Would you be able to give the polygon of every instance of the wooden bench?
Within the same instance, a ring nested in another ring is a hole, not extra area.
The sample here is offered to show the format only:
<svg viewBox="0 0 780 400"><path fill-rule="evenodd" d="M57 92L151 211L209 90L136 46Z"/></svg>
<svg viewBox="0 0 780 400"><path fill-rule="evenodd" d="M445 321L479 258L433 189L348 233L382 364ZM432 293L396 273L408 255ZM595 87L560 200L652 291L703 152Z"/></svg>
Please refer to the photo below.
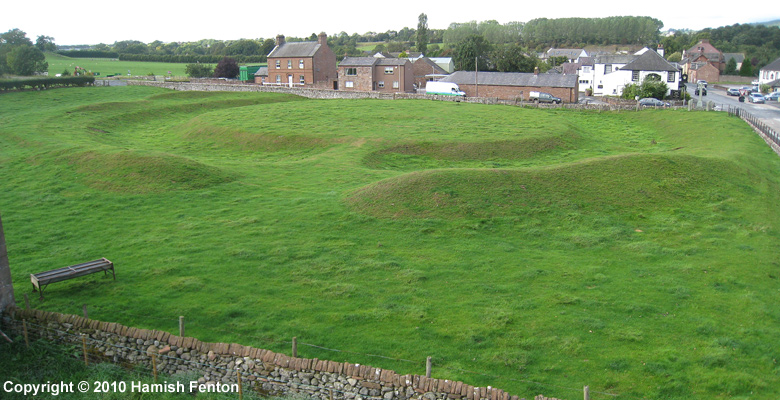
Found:
<svg viewBox="0 0 780 400"><path fill-rule="evenodd" d="M105 276L110 269L115 280L114 264L105 258L101 259L71 266L48 271L35 274L31 274L31 280L33 287L33 293L37 289L40 293L40 298L43 299L43 290L51 283L62 281L103 271Z"/></svg>

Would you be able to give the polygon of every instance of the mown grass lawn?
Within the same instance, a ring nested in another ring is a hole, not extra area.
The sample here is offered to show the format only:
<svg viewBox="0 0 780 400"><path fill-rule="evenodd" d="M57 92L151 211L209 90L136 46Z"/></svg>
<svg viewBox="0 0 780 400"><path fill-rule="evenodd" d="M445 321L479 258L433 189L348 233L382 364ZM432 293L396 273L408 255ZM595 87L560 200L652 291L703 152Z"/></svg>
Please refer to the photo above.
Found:
<svg viewBox="0 0 780 400"><path fill-rule="evenodd" d="M741 120L719 113L656 110L626 113L543 110L424 101L312 100L276 94L172 92L150 87L66 89L0 95L0 206L18 300L29 291L28 274L102 257L112 260L117 267L117 282L96 275L51 285L43 302L31 295L33 307L76 314L88 303L91 317L141 327L177 331L179 314L186 317L188 334L205 341L235 342L288 352L291 338L328 349L299 345L300 356L368 364L407 373L423 373L426 355L434 358L433 376L498 387L528 398L540 393L560 398L580 398L582 386L589 385L593 399L692 398L771 398L780 396L778 280L778 158Z"/></svg>

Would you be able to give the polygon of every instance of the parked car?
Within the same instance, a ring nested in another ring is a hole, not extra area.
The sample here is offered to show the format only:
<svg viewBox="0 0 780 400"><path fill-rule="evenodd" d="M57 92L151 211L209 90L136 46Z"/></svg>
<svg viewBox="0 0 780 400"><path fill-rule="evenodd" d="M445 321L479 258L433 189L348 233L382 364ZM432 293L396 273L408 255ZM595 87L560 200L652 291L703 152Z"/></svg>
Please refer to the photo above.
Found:
<svg viewBox="0 0 780 400"><path fill-rule="evenodd" d="M727 91L727 95L732 96L739 96L740 94L740 93L739 89L735 88L729 88Z"/></svg>
<svg viewBox="0 0 780 400"><path fill-rule="evenodd" d="M765 101L780 101L780 91L776 91L768 94L765 97L764 95Z"/></svg>
<svg viewBox="0 0 780 400"><path fill-rule="evenodd" d="M548 93L544 92L531 91L529 94L529 100L538 103L545 103L560 104L562 103L562 99L554 96Z"/></svg>
<svg viewBox="0 0 780 400"><path fill-rule="evenodd" d="M706 88L708 84L709 83L705 80L698 80L697 82L697 86L699 84L704 84L702 85Z"/></svg>
<svg viewBox="0 0 780 400"><path fill-rule="evenodd" d="M669 103L661 101L661 100L654 98L643 98L639 100L639 105L646 107L669 107L670 105Z"/></svg>
<svg viewBox="0 0 780 400"><path fill-rule="evenodd" d="M701 89L701 94L704 96L708 95L707 94L707 90L705 86L704 88ZM697 87L695 90L695 94L697 97L700 93L700 89Z"/></svg>
<svg viewBox="0 0 780 400"><path fill-rule="evenodd" d="M752 103L762 104L766 102L765 101L764 96L759 93L751 93L748 97L748 101Z"/></svg>

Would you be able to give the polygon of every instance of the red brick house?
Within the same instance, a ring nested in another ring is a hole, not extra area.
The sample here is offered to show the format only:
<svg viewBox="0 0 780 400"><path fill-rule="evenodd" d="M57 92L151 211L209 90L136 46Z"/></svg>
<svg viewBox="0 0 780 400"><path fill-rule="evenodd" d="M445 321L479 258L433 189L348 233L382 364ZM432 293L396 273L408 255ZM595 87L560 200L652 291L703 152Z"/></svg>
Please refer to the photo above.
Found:
<svg viewBox="0 0 780 400"><path fill-rule="evenodd" d="M339 90L352 91L373 91L389 93L408 92L414 92L414 75L411 62L405 58L346 57L338 65L338 84Z"/></svg>
<svg viewBox="0 0 780 400"><path fill-rule="evenodd" d="M703 73L695 71L701 70L703 62L709 64L719 72L715 75L712 74L712 69L707 69L709 78L697 78L715 82L719 81L720 74L724 72L726 64L726 58L722 52L710 44L709 39L702 39L701 41L689 49L683 51L681 65L683 65L683 73L688 74L690 81L695 81L693 75Z"/></svg>
<svg viewBox="0 0 780 400"><path fill-rule="evenodd" d="M579 94L578 75L523 73L495 72L479 72L475 75L475 71L457 71L440 81L456 83L463 92L470 97L492 97L505 100L528 100L530 91L546 92L560 98L566 103L577 103Z"/></svg>
<svg viewBox="0 0 780 400"><path fill-rule="evenodd" d="M304 87L326 89L337 89L338 80L336 66L336 57L327 44L327 37L326 33L321 33L316 42L286 42L283 35L277 36L275 48L268 55L268 75L263 83L260 78L256 77L256 83L295 87Z"/></svg>
<svg viewBox="0 0 780 400"><path fill-rule="evenodd" d="M695 62L688 65L688 78L689 82L696 82L699 80L704 80L710 82L716 82L719 80L720 72L715 66L709 63L705 62Z"/></svg>
<svg viewBox="0 0 780 400"><path fill-rule="evenodd" d="M438 80L433 78L437 76L447 76L449 73L431 59L426 57L421 58L417 59L413 62L414 80L415 87L419 89L424 88L427 81Z"/></svg>

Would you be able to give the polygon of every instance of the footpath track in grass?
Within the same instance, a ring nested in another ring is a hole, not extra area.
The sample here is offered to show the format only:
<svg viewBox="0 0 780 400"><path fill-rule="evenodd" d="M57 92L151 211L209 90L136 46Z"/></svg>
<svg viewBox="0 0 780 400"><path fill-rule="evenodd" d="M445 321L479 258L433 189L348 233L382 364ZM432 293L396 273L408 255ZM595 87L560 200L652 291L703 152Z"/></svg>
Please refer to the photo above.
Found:
<svg viewBox="0 0 780 400"><path fill-rule="evenodd" d="M140 327L176 331L179 315L186 315L188 333L204 341L235 342L286 352L291 338L344 353L308 346L300 355L420 373L427 355L434 357L434 376L497 387L528 398L537 394L573 399L582 386L623 398L741 398L778 396L777 341L778 227L778 158L741 120L719 113L655 110L619 113L543 110L424 101L312 100L274 94L172 92L151 87L63 89L0 95L0 205L18 299L28 290L29 273L105 256L117 265L117 282L90 277L52 287L40 309L76 313L89 303L92 317Z"/></svg>

